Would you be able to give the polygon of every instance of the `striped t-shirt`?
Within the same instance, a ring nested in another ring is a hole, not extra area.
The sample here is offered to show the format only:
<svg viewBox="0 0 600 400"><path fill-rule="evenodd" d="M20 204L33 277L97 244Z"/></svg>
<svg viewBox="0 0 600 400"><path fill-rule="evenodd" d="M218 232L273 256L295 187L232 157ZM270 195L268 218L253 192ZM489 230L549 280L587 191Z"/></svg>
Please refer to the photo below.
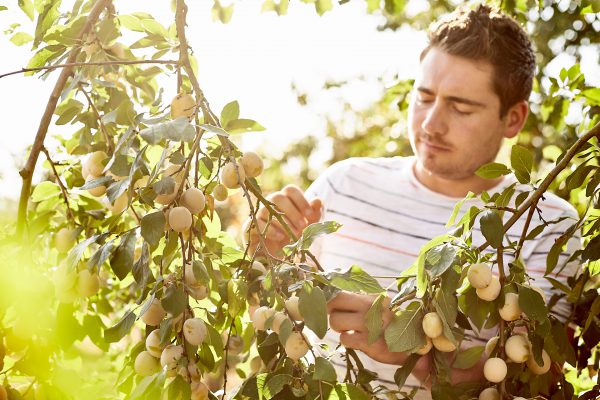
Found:
<svg viewBox="0 0 600 400"><path fill-rule="evenodd" d="M395 277L412 265L422 246L433 238L448 232L446 226L456 203L462 199L442 195L427 188L416 179L413 169L415 157L395 157L391 158L352 158L334 164L321 174L308 189L306 193L307 198L320 197L324 204L322 221L333 220L343 225L337 232L319 238L311 249L325 269L344 268L357 264L371 275ZM544 277L546 266L546 256L554 242L570 226L576 221L577 213L570 203L548 192L538 204L541 212L535 214L530 224L529 231L542 224L542 218L548 222L561 217L567 217L562 222L550 225L534 240L525 242L521 254L529 275L536 280L531 283L543 289L550 299L552 285ZM378 373L381 383L393 384L393 375L398 366L382 364L363 357L366 368ZM507 232L510 241L518 241L525 222L525 215ZM575 237L569 243L565 252L561 254L557 270L579 246L579 240ZM553 274L553 278L563 281L577 270L577 264L570 264L557 275ZM566 319L569 313L568 304L560 302L552 311L561 319ZM501 191L516 181L514 177L508 176L495 188L488 190L490 194ZM479 199L471 199L464 202L458 216L462 216L471 206L484 206ZM485 241L476 222L473 233L473 244L478 245ZM394 279L379 279L382 286L389 287ZM516 194L530 189L524 185L516 185ZM406 389L418 384L417 379L408 379ZM330 334L327 340L338 339L337 335ZM388 291L391 297L396 294L394 289ZM471 337L472 340L484 341L487 339ZM506 263L512 260L507 254ZM505 220L511 216L507 211ZM429 398L424 393L421 398Z"/></svg>

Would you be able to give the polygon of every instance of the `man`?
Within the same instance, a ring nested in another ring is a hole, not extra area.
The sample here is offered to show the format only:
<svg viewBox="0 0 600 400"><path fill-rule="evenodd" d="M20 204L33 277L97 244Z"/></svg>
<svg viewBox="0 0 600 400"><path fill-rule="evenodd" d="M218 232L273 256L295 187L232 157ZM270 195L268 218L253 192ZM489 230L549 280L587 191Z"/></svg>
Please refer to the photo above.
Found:
<svg viewBox="0 0 600 400"><path fill-rule="evenodd" d="M386 285L394 282L383 277L395 277L412 264L421 246L434 237L447 233L446 224L456 203L469 193L497 192L516 182L512 176L485 180L475 174L479 167L494 160L505 138L514 138L524 126L528 112L527 100L531 91L536 59L527 35L514 20L487 6L479 6L476 10L460 9L432 25L429 32L429 44L422 53L419 75L415 83L409 109L408 134L415 157L349 159L331 166L304 193L297 187L289 186L269 197L285 215L293 231L298 235L308 224L321 220L334 220L343 224L340 230L319 240L313 249L324 268L343 267L358 264ZM377 372L383 383L393 383L393 373L409 354L389 352L382 338L372 346L368 346L365 316L374 298L342 292L329 303L330 327L341 334L339 340L344 346L360 350L374 360L366 360L366 367ZM535 240L527 242L521 253L529 274L549 294L552 286L543 278L546 254L557 237L565 231L570 222L567 218L560 223L551 225ZM562 217L576 218L577 213L568 203L549 194L540 205L544 220L549 221ZM290 241L280 225L274 222L269 229L266 242L269 251L274 254ZM453 370L452 378L454 382L483 380L481 364L469 370ZM422 357L413 372L423 385L428 383L430 367L429 357ZM525 220L514 225L508 233L509 239L518 240ZM462 213L474 205L483 206L478 199L464 202ZM555 312L564 318L568 312L566 304L559 304ZM474 244L485 242L477 228L474 234ZM262 209L258 216L263 226L269 215ZM530 229L543 223L537 215ZM471 337L472 342L486 339ZM250 242L256 242L255 231ZM390 321L388 312L383 321Z"/></svg>

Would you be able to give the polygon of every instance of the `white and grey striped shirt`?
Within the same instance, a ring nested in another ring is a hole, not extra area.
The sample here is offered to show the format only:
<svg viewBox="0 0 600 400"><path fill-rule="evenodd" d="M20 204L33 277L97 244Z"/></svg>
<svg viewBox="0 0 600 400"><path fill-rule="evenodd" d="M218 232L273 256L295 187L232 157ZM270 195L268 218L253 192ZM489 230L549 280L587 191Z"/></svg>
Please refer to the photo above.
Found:
<svg viewBox="0 0 600 400"><path fill-rule="evenodd" d="M390 158L351 158L332 165L310 186L306 193L307 198L320 197L324 203L323 220L334 220L343 225L337 232L320 238L315 243L312 249L325 269L342 268L358 265L373 276L397 276L404 270L412 265L422 246L433 238L448 232L446 226L456 203L463 199L449 197L432 191L418 181L413 173L414 157L394 157ZM534 279L533 284L543 289L549 295L553 289L549 281L544 278L547 254L554 242L578 218L575 210L567 201L548 193L539 204L544 221L551 221L561 217L569 217L558 223L549 225L535 240L525 242L521 254L529 275ZM366 368L377 372L381 381L393 384L393 376L397 367L378 363L363 356ZM511 227L507 235L511 241L519 240L525 221L523 217ZM569 254L579 248L579 238L573 238L559 259L559 266L567 260ZM563 282L579 268L572 263L552 277ZM570 310L565 302L560 302L552 311L565 320ZM472 206L484 206L478 198L464 201L458 218ZM514 177L508 176L496 187L487 193L499 192L516 181ZM476 222L473 233L474 246L485 242ZM531 222L529 231L543 223L536 213ZM406 390L419 383L411 377L407 382ZM393 279L380 279L382 286L386 287L393 283ZM516 185L517 193L528 190L528 186ZM328 341L337 340L337 335L328 335ZM390 290L390 296L394 297L394 290ZM422 394L422 398L428 398L427 394ZM482 341L486 338L472 338ZM505 213L506 220L511 216Z"/></svg>

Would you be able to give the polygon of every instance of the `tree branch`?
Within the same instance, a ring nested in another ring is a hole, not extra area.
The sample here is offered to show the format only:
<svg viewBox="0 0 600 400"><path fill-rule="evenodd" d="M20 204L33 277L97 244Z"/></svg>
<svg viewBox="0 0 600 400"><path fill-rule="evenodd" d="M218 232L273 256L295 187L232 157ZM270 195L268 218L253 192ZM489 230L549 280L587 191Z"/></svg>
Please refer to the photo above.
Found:
<svg viewBox="0 0 600 400"><path fill-rule="evenodd" d="M41 150L53 115L59 100L61 94L73 70L73 65L63 68L51 94L44 113L40 122L32 148L25 166L20 172L23 181L19 204L17 226L17 236L21 238L26 223L28 202L30 197L31 191L33 173ZM77 42L79 41L90 31L104 9L110 4L111 0L97 0L89 14L86 23L79 34ZM74 47L70 53L66 64L74 64L76 58L80 51L80 47Z"/></svg>
<svg viewBox="0 0 600 400"><path fill-rule="evenodd" d="M0 75L0 79L9 76L22 73L33 72L45 70L50 72L56 69L65 68L70 68L84 66L92 66L115 65L124 65L147 64L165 64L176 65L179 61L167 60L117 60L115 61L89 62L70 62L63 64L32 68L22 68L22 69L6 73ZM109 1L111 0L104 0Z"/></svg>
<svg viewBox="0 0 600 400"><path fill-rule="evenodd" d="M600 123L598 123L582 136L570 147L565 155L560 161L546 177L542 182L538 188L518 209L504 225L503 234L509 230L529 208L536 205L550 185L559 174L563 170L567 167L572 159L578 152L582 146L594 137L600 137ZM489 242L485 241L478 249L480 252L489 246Z"/></svg>

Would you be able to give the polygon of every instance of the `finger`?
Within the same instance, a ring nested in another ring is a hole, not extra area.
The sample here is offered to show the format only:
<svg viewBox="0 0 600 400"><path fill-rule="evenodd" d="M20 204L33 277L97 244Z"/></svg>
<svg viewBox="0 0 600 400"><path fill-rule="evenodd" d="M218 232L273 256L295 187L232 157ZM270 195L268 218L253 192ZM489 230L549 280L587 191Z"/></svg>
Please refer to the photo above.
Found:
<svg viewBox="0 0 600 400"><path fill-rule="evenodd" d="M261 219L257 219L256 224L258 224L257 229L253 229L252 232L257 237L259 233L265 236L265 238L269 240L281 242L289 239L282 225L277 221L273 220L269 223L265 220Z"/></svg>
<svg viewBox="0 0 600 400"><path fill-rule="evenodd" d="M290 199L294 204L297 209L301 212L304 218L309 219L314 219L314 211L308 201L304 195L303 191L298 187L294 185L288 185L282 190Z"/></svg>
<svg viewBox="0 0 600 400"><path fill-rule="evenodd" d="M363 295L344 291L340 291L327 305L329 314L335 310L365 313L370 309L375 297L368 295Z"/></svg>
<svg viewBox="0 0 600 400"><path fill-rule="evenodd" d="M312 215L311 216L307 216L308 223L314 223L319 222L322 216L322 212L323 204L321 199L319 198L315 198L310 201L310 207L312 211Z"/></svg>
<svg viewBox="0 0 600 400"><path fill-rule="evenodd" d="M340 334L340 343L344 345L345 347L354 349L361 350L368 347L368 335L364 332L344 332Z"/></svg>
<svg viewBox="0 0 600 400"><path fill-rule="evenodd" d="M331 313L329 318L330 326L333 330L337 332L354 331L363 331L366 329L365 322L365 316L366 315L352 312L339 311L335 311Z"/></svg>
<svg viewBox="0 0 600 400"><path fill-rule="evenodd" d="M289 223L291 228L298 234L306 227L306 220L301 212L289 197L282 193L277 193L270 199L277 207L280 211L284 213L284 217Z"/></svg>

